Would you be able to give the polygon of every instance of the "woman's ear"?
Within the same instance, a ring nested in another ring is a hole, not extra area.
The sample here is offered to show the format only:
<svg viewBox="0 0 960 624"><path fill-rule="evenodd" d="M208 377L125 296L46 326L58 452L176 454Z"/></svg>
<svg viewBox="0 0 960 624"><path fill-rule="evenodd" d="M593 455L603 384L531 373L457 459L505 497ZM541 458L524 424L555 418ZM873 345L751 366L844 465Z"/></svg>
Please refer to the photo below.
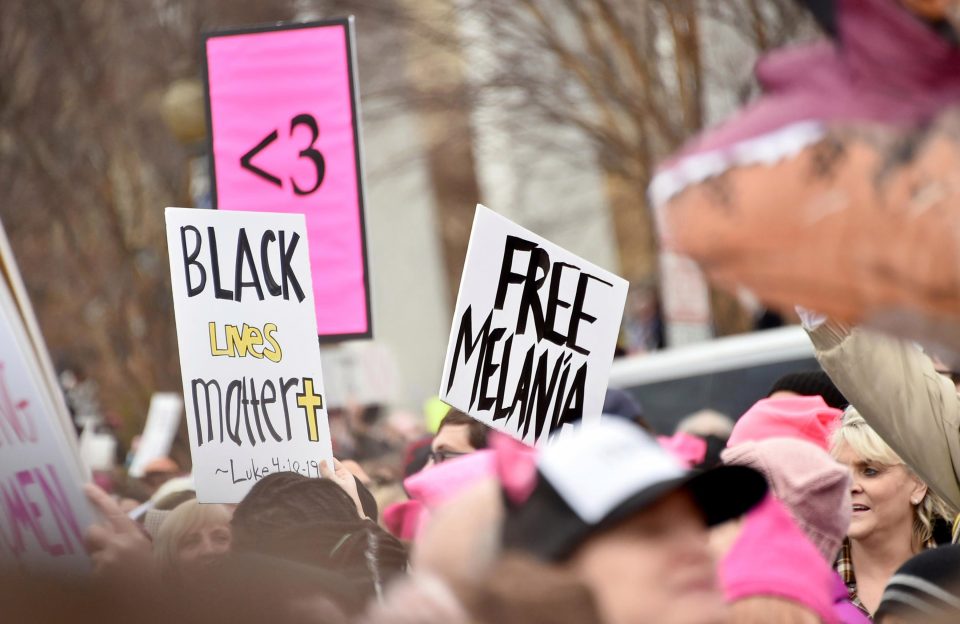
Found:
<svg viewBox="0 0 960 624"><path fill-rule="evenodd" d="M918 505L922 502L928 491L928 486L916 476L911 475L912 481L914 482L914 486L910 494L910 500L913 505Z"/></svg>

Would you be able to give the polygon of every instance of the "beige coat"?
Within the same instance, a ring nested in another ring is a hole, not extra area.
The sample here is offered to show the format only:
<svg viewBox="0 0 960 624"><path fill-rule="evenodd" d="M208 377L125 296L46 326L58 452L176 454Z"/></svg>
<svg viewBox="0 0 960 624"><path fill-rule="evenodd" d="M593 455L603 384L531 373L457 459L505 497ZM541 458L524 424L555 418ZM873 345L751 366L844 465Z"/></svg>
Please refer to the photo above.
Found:
<svg viewBox="0 0 960 624"><path fill-rule="evenodd" d="M960 509L960 396L951 380L937 373L931 359L910 343L858 328L851 331L831 321L809 332L820 363L839 389L864 418L934 492L955 509Z"/></svg>

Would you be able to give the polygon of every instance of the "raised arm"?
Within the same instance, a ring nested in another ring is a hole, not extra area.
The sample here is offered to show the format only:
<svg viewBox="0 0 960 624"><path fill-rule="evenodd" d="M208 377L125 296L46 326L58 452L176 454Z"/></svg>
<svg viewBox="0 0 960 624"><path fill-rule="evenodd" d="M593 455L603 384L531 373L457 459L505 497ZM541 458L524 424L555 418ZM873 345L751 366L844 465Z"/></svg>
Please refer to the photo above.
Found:
<svg viewBox="0 0 960 624"><path fill-rule="evenodd" d="M960 509L960 398L950 379L937 373L931 360L915 346L907 342L858 328L852 330L833 322L827 322L808 332L815 347L817 359L839 389L864 418L929 486L955 509Z"/></svg>

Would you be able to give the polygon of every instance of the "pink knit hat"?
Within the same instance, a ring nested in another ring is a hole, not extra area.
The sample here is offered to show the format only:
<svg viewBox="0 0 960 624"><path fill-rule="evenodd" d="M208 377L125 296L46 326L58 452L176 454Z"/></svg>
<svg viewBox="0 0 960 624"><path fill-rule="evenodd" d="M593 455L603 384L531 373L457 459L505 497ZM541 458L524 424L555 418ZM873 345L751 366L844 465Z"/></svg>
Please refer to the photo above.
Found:
<svg viewBox="0 0 960 624"><path fill-rule="evenodd" d="M687 468L691 468L704 461L707 449L707 444L704 439L687 433L678 431L672 437L658 436L657 439L661 446L669 452L677 459L683 463Z"/></svg>
<svg viewBox="0 0 960 624"><path fill-rule="evenodd" d="M478 451L426 468L404 480L404 486L412 500L390 506L384 510L383 519L386 526L394 535L402 539L415 540L429 521L431 512L448 503L475 484L486 478L498 478L506 495L512 499L524 500L536 484L536 450L503 434L492 433L489 440L490 448Z"/></svg>
<svg viewBox="0 0 960 624"><path fill-rule="evenodd" d="M833 562L848 529L851 517L850 474L848 469L834 460L827 452L804 440L788 438L773 438L759 441L747 441L723 451L721 457L725 464L747 466L760 472L767 478L773 495L786 506L796 523L819 550L827 562Z"/></svg>
<svg viewBox="0 0 960 624"><path fill-rule="evenodd" d="M779 502L770 496L746 515L740 536L720 564L720 577L726 600L731 603L752 596L769 596L782 598L806 607L817 614L824 624L838 623L833 604L833 572L831 568L791 519L789 514Z"/></svg>
<svg viewBox="0 0 960 624"><path fill-rule="evenodd" d="M733 447L745 441L778 437L799 438L813 443L825 450L829 450L829 441L832 434L839 425L842 415L842 411L828 406L821 396L799 396L762 399L753 405L739 420L735 425L728 441L728 447Z"/></svg>
<svg viewBox="0 0 960 624"><path fill-rule="evenodd" d="M386 506L382 514L382 522L386 529L398 539L409 541L414 541L419 534L428 519L428 513L426 507L418 500L407 500Z"/></svg>

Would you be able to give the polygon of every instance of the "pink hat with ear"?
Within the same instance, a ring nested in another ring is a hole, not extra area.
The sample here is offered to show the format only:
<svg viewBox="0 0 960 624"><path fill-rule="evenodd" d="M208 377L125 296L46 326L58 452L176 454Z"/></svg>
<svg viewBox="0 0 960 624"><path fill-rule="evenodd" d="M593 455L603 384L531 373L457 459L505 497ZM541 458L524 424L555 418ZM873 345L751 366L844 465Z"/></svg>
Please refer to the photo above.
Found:
<svg viewBox="0 0 960 624"><path fill-rule="evenodd" d="M833 603L833 571L814 546L794 523L785 508L776 499L769 497L746 515L740 535L729 552L720 563L720 577L726 600L731 603L752 596L769 596L785 599L805 607L817 614L825 624L834 624L838 622Z"/></svg>
<svg viewBox="0 0 960 624"><path fill-rule="evenodd" d="M669 437L663 436L658 436L657 440L663 448L684 464L687 468L691 468L702 462L706 456L707 444L704 439L684 432L676 432L673 436Z"/></svg>
<svg viewBox="0 0 960 624"><path fill-rule="evenodd" d="M727 444L729 448L749 440L759 440L777 437L799 438L815 444L825 450L829 450L831 436L839 425L843 414L841 410L828 406L821 396L799 396L763 399L754 404L739 420L734 427Z"/></svg>
<svg viewBox="0 0 960 624"><path fill-rule="evenodd" d="M767 478L773 495L786 506L796 523L819 550L827 562L833 562L849 527L852 509L850 494L850 471L834 460L827 452L806 440L790 438L772 438L766 440L748 441L723 451L721 457L725 464L747 466L760 472Z"/></svg>
<svg viewBox="0 0 960 624"><path fill-rule="evenodd" d="M396 537L402 540L411 541L415 540L428 519L428 513L422 502L415 500L408 500L386 506L382 514L382 521L386 529Z"/></svg>
<svg viewBox="0 0 960 624"><path fill-rule="evenodd" d="M431 511L447 503L470 487L486 478L498 478L508 498L517 503L527 499L536 482L536 450L499 433L493 433L490 439L490 448L474 452L427 468L407 478L403 483L412 500L393 505L384 510L384 523L393 534L403 539L412 540L417 537L428 521Z"/></svg>

